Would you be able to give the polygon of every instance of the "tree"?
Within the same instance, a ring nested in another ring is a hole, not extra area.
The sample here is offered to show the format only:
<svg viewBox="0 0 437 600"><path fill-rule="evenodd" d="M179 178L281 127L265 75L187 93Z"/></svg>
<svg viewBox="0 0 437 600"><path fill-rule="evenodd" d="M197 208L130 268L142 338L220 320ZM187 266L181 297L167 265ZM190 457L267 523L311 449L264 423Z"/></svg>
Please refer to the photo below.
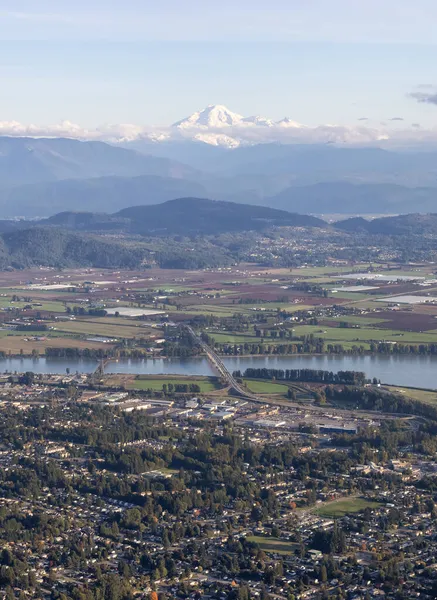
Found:
<svg viewBox="0 0 437 600"><path fill-rule="evenodd" d="M328 579L326 566L324 565L322 565L320 572L320 578L322 583L326 583Z"/></svg>
<svg viewBox="0 0 437 600"><path fill-rule="evenodd" d="M290 388L289 387L287 394L288 399L293 400L291 401L296 401L297 399L296 393L294 389Z"/></svg>
<svg viewBox="0 0 437 600"><path fill-rule="evenodd" d="M35 377L35 373L29 371L25 373L19 378L19 383L22 385L30 386L33 384Z"/></svg>
<svg viewBox="0 0 437 600"><path fill-rule="evenodd" d="M9 585L6 589L6 597L5 595L6 600L15 600L15 595L12 588Z"/></svg>

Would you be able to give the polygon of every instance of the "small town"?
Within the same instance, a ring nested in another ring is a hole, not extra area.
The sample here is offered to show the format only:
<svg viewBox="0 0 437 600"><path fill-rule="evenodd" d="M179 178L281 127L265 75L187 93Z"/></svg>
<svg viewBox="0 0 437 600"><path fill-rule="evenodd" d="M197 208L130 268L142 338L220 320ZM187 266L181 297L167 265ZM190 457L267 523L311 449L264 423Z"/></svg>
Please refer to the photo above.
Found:
<svg viewBox="0 0 437 600"><path fill-rule="evenodd" d="M323 394L319 385L301 384L291 400L257 401L220 392L189 394L190 384L177 393L167 377L161 391L113 390L110 375L43 375L6 373L0 383L1 436L0 467L2 546L0 577L8 598L92 598L97 589L102 598L149 598L156 593L159 598L266 598L290 600L300 598L432 598L437 593L435 484L437 475L436 442L418 409L409 415L341 407L333 399L346 388L337 384ZM393 395L378 384L368 384L367 393Z"/></svg>

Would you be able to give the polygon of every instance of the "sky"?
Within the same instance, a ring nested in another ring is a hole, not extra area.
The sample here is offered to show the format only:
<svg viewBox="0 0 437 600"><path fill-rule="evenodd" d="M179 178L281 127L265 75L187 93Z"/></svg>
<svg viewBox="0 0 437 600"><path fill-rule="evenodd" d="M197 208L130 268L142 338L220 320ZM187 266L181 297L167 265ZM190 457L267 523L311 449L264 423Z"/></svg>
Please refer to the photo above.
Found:
<svg viewBox="0 0 437 600"><path fill-rule="evenodd" d="M260 114L277 120L286 116L311 127L326 124L417 132L437 128L437 1L426 0L205 0L0 0L0 72L2 87L0 98L0 122L46 125L67 121L91 129L107 124L130 123L145 126L166 126L210 104L222 104L243 115Z"/></svg>

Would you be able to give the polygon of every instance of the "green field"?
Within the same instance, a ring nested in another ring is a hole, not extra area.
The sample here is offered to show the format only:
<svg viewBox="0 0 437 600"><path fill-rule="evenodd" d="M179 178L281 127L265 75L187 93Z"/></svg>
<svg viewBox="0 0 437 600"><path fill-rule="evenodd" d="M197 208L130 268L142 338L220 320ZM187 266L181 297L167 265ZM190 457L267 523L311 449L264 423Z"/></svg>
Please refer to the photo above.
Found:
<svg viewBox="0 0 437 600"><path fill-rule="evenodd" d="M329 294L329 298L331 298L333 302L343 300L359 301L372 300L379 297L382 297L382 294L379 296L365 292L361 292L339 291L333 294L330 290Z"/></svg>
<svg viewBox="0 0 437 600"><path fill-rule="evenodd" d="M242 344L247 343L252 344L261 343L262 338L251 335L228 333L225 332L221 333L210 332L211 338L212 336L217 343L221 343ZM272 342L274 341L272 338Z"/></svg>
<svg viewBox="0 0 437 600"><path fill-rule="evenodd" d="M249 536L246 538L248 542L253 542L257 544L263 551L268 552L276 553L286 555L292 555L298 547L299 545L295 543L284 540L278 538L265 536Z"/></svg>
<svg viewBox="0 0 437 600"><path fill-rule="evenodd" d="M113 323L111 317L103 317L101 318L92 320L80 319L69 321L48 322L48 325L55 327L57 331L76 334L102 336L129 338L140 337L149 337L150 333L150 328L146 328L140 327L138 323L134 321L126 321L124 325Z"/></svg>
<svg viewBox="0 0 437 600"><path fill-rule="evenodd" d="M262 381L256 380L244 379L244 382L252 393L259 394L286 394L288 390L288 386L286 385L268 382L269 381Z"/></svg>
<svg viewBox="0 0 437 600"><path fill-rule="evenodd" d="M192 305L184 306L180 312L194 313L199 314L209 314L215 316L221 317L230 316L237 313L245 314L250 311L248 309L236 304L235 305L223 306L224 305L219 306L210 304L212 305ZM168 308L170 314L172 311L171 307Z"/></svg>
<svg viewBox="0 0 437 600"><path fill-rule="evenodd" d="M140 390L144 390L151 389L155 391L162 391L163 384L183 385L188 384L186 385L195 384L200 386L201 393L208 393L216 390L220 388L219 384L216 378L198 377L175 377L175 378L166 376L160 377L152 377L140 376L132 382L129 386L131 389Z"/></svg>
<svg viewBox="0 0 437 600"><path fill-rule="evenodd" d="M348 323L354 325L373 325L378 326L378 324L383 323L386 319L378 318L375 314L375 317L367 316L363 316L343 315L340 317L333 317L328 320L335 321L339 323L343 322Z"/></svg>
<svg viewBox="0 0 437 600"><path fill-rule="evenodd" d="M44 311L58 313L66 313L65 307L62 302L40 300L34 298L29 302L16 301L12 301L11 297L6 297L2 296L4 297L0 297L0 308L22 309L26 306L32 306L32 310L39 311ZM40 304L43 306L35 306L35 304Z"/></svg>
<svg viewBox="0 0 437 600"><path fill-rule="evenodd" d="M384 388L391 392L401 394L416 401L423 402L428 404L437 405L437 391L433 391L418 389L399 387L401 386L384 386Z"/></svg>
<svg viewBox="0 0 437 600"><path fill-rule="evenodd" d="M388 329L366 328L347 328L333 327L317 325L303 325L294 327L294 337L298 337L313 334L315 337L322 338L327 341L332 341L341 343L346 341L350 342L391 341L402 343L437 343L437 332L412 332Z"/></svg>
<svg viewBox="0 0 437 600"><path fill-rule="evenodd" d="M357 264L353 266L337 266L315 267L306 267L289 269L288 271L292 276L311 277L319 277L325 275L347 274L355 272L363 272L368 269L370 263L364 263L362 264ZM378 269L378 265L374 264L375 269Z"/></svg>
<svg viewBox="0 0 437 600"><path fill-rule="evenodd" d="M323 506L313 511L320 516L330 518L335 518L342 517L348 514L360 512L366 508L376 508L379 506L379 502L372 501L362 498L352 498L348 498L335 501L324 504Z"/></svg>
<svg viewBox="0 0 437 600"><path fill-rule="evenodd" d="M254 305L248 304L210 305L190 305L183 307L182 312L205 314L210 314L214 316L231 316L235 314L242 314L251 315L256 314L257 310L263 309L264 314L272 313L276 313L278 308L289 312L294 312L300 310L310 309L312 306L301 304L292 304L276 302L261 304ZM171 308L167 309L171 312Z"/></svg>

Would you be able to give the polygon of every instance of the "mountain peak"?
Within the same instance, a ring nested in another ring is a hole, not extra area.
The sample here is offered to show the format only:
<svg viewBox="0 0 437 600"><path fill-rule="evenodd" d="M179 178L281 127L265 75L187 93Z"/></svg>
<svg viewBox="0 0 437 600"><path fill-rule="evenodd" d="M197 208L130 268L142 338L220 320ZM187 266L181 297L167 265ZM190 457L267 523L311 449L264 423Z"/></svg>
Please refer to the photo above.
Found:
<svg viewBox="0 0 437 600"><path fill-rule="evenodd" d="M276 123L277 125L281 127L300 128L302 127L302 125L288 117L286 117Z"/></svg>
<svg viewBox="0 0 437 600"><path fill-rule="evenodd" d="M207 144L231 148L235 148L244 142L244 133L250 129L263 128L293 128L297 129L303 127L288 117L278 122L259 115L251 116L243 116L230 110L225 105L215 105L211 104L202 110L194 113L188 117L175 123L172 127L175 133Z"/></svg>
<svg viewBox="0 0 437 600"><path fill-rule="evenodd" d="M237 125L242 122L243 118L242 116L229 110L225 105L209 105L204 109L194 113L188 117L174 124L173 126L179 129L198 128L204 129L215 128L220 128Z"/></svg>

